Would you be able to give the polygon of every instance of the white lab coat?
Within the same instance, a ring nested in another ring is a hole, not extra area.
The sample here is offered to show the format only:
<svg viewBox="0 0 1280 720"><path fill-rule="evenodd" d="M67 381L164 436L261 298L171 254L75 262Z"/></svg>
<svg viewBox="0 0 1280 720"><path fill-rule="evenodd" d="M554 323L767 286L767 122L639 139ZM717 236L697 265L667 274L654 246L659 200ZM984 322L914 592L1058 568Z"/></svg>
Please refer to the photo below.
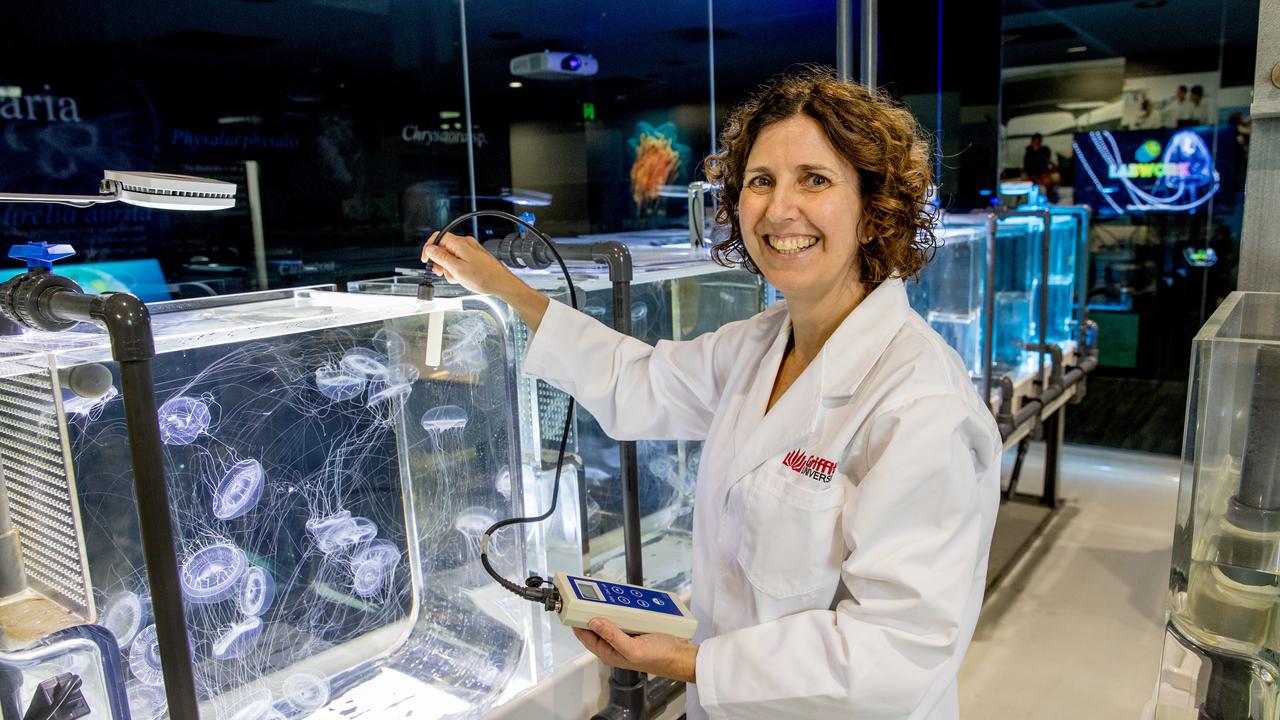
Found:
<svg viewBox="0 0 1280 720"><path fill-rule="evenodd" d="M983 597L988 551L998 503L1000 444L998 431L957 356L909 306L901 280L884 281L843 321L820 353L766 415L765 407L790 334L790 318L785 303L687 342L661 341L654 347L619 334L588 317L553 301L528 349L524 370L570 392L616 439L705 439L694 506L692 610L698 619L697 685L688 687L687 717L748 719L903 718L939 720L959 717L956 676L974 629Z"/></svg>

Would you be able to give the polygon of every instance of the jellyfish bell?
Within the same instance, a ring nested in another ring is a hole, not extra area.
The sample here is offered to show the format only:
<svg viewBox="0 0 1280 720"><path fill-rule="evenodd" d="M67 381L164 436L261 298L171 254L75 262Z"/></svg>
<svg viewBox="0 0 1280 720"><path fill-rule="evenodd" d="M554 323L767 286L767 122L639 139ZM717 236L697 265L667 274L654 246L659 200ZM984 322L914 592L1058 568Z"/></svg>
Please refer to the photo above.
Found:
<svg viewBox="0 0 1280 720"><path fill-rule="evenodd" d="M228 720L271 720L278 715L273 706L274 699L270 691L265 689L258 689L236 698L228 716L224 716Z"/></svg>
<svg viewBox="0 0 1280 720"><path fill-rule="evenodd" d="M371 343L373 349L392 363L396 363L403 357L406 345L401 335L391 330L381 329L374 334Z"/></svg>
<svg viewBox="0 0 1280 720"><path fill-rule="evenodd" d="M158 686L163 684L163 675L156 629L155 625L149 625L137 633L129 647L129 656L128 661L131 672L138 681L146 685Z"/></svg>
<svg viewBox="0 0 1280 720"><path fill-rule="evenodd" d="M212 512L217 519L226 521L240 517L249 512L260 500L264 485L264 472L260 463L254 459L246 459L235 463L218 484L213 493Z"/></svg>
<svg viewBox="0 0 1280 720"><path fill-rule="evenodd" d="M231 543L221 543L202 548L185 559L180 570L180 584L183 596L190 602L200 604L216 603L231 597L235 592L239 581L249 567L243 551Z"/></svg>
<svg viewBox="0 0 1280 720"><path fill-rule="evenodd" d="M407 382L394 380L390 378L386 381L370 381L369 386L369 392L366 402L366 407L375 407L387 402L404 398L411 394L413 388L412 381Z"/></svg>
<svg viewBox="0 0 1280 720"><path fill-rule="evenodd" d="M143 620L143 610L141 600L135 593L126 590L113 596L108 600L102 615L101 624L109 630L116 638L118 643L121 648L127 647L141 629Z"/></svg>
<svg viewBox="0 0 1280 720"><path fill-rule="evenodd" d="M323 707L328 703L330 696L330 687L328 681L324 676L308 672L298 672L290 675L285 681L283 687L283 693L287 704L303 715L315 712Z"/></svg>
<svg viewBox="0 0 1280 720"><path fill-rule="evenodd" d="M342 367L325 366L316 370L314 375L317 388L322 394L332 400L339 401L350 400L360 395L364 390L366 382L364 375L350 371Z"/></svg>
<svg viewBox="0 0 1280 720"><path fill-rule="evenodd" d="M386 356L380 354L368 348L360 347L354 347L345 352L340 362L341 369L352 375L369 378L377 378L385 376L388 368Z"/></svg>
<svg viewBox="0 0 1280 720"><path fill-rule="evenodd" d="M392 542L385 540L376 540L369 543L354 553L350 564L354 589L358 596L366 598L377 595L382 592L387 579L399 564L401 555L399 548Z"/></svg>
<svg viewBox="0 0 1280 720"><path fill-rule="evenodd" d="M139 682L131 682L126 685L126 696L132 720L158 720L167 714L167 699L163 688L156 685L150 685Z"/></svg>
<svg viewBox="0 0 1280 720"><path fill-rule="evenodd" d="M212 654L214 658L222 660L240 658L250 651L256 644L262 632L262 620L255 616L248 616L232 625L215 640L212 646ZM260 717L260 713L246 717Z"/></svg>
<svg viewBox="0 0 1280 720"><path fill-rule="evenodd" d="M421 427L432 435L436 436L448 430L461 429L466 426L468 419L466 411L458 405L443 405L431 409L425 412L420 420Z"/></svg>
<svg viewBox="0 0 1280 720"><path fill-rule="evenodd" d="M239 598L239 609L247 616L260 616L270 608L275 598L276 588L273 576L265 569L254 565L246 571L242 580Z"/></svg>
<svg viewBox="0 0 1280 720"><path fill-rule="evenodd" d="M377 526L372 520L362 517L353 517L349 511L343 510L331 516L306 520L304 527L312 536L317 546L324 554L329 555L348 547L373 539L377 533Z"/></svg>
<svg viewBox="0 0 1280 720"><path fill-rule="evenodd" d="M161 438L164 443L170 445L189 445L203 432L207 429L211 421L211 414L206 404L198 399L185 396L170 399L161 405L157 412Z"/></svg>

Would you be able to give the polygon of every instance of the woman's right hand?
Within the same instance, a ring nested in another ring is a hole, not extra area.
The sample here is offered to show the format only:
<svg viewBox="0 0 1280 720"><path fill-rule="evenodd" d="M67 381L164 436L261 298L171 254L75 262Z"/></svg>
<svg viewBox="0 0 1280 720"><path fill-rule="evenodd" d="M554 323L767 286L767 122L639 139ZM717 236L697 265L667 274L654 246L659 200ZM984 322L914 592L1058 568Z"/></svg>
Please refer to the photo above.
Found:
<svg viewBox="0 0 1280 720"><path fill-rule="evenodd" d="M423 249L422 256L423 263L429 260L435 264L434 272L443 275L448 282L462 285L473 292L504 297L517 287L524 284L505 266L481 246L473 237L451 234L447 234L436 244L435 239L438 233L432 233Z"/></svg>
<svg viewBox="0 0 1280 720"><path fill-rule="evenodd" d="M422 260L434 262L433 270L452 283L459 284L473 292L493 295L502 299L514 308L528 327L535 334L548 305L548 299L518 278L504 265L481 246L473 237L447 234L436 243L434 233L423 248Z"/></svg>

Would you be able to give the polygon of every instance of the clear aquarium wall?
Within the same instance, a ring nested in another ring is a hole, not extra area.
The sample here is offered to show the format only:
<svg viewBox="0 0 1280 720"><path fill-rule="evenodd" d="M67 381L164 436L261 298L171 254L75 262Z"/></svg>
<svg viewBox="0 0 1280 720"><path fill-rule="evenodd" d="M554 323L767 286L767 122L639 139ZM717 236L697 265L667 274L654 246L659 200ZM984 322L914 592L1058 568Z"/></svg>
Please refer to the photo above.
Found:
<svg viewBox="0 0 1280 720"><path fill-rule="evenodd" d="M1280 351L1280 294L1234 293L1219 307L1194 341L1179 500L1174 532L1167 632L1156 717L1162 719L1230 720L1277 717L1280 669L1280 495Z"/></svg>
<svg viewBox="0 0 1280 720"><path fill-rule="evenodd" d="M961 357L972 378L978 380L984 376L986 362L982 346L983 318L983 301L986 249L986 226L956 224L941 227L936 231L938 246L932 261L923 269L918 282L908 281L907 286L911 304Z"/></svg>
<svg viewBox="0 0 1280 720"><path fill-rule="evenodd" d="M712 262L705 251L687 248L631 246L634 269L630 314L633 335L652 344L661 339L690 339L734 320L747 318L763 309L763 288L759 277L739 269L728 269ZM690 556L693 489L701 451L700 442L641 442L637 447L646 582L657 587L679 591L686 589L691 575ZM576 563L597 576L625 581L625 559L623 554L621 461L618 443L607 436L590 414L579 408L569 447L581 463L588 552L584 562L582 547L549 542L543 555L554 563ZM520 397L521 437L525 448L539 448L548 471L559 443L567 396L538 381L522 377ZM613 325L613 295L606 268L571 265L582 311L607 325ZM407 275L348 284L353 292L415 294L417 277ZM521 271L521 277L563 301L567 296L563 283L546 272ZM516 356L521 357L528 329L508 310L517 341ZM551 569L563 569L571 564L552 564Z"/></svg>
<svg viewBox="0 0 1280 720"><path fill-rule="evenodd" d="M152 597L143 563L119 377L102 330L83 324L65 333L31 333L4 339L0 379L0 454L15 524L21 528L32 587L115 637L133 718L145 720L164 715L161 673L150 608L159 601L184 603L203 719L473 717L533 683L541 610L500 590L478 564L479 536L493 521L526 511L516 420L512 330L499 308L483 298L452 298L424 304L410 298L296 290L152 306L157 348L154 370L183 597ZM497 569L518 581L528 573L522 535L505 530L489 546ZM108 380L88 392L85 376ZM107 699L89 698L97 714ZM24 693L40 677L24 677Z"/></svg>
<svg viewBox="0 0 1280 720"><path fill-rule="evenodd" d="M631 247L634 266L630 314L633 336L653 345L660 340L688 340L734 321L747 318L763 310L763 286L759 277L744 270L726 268L711 261L705 250ZM692 498L701 455L701 442L638 441L637 462L645 579L648 585L675 591L685 591L691 578ZM585 410L578 409L578 439L584 467L590 552L589 571L601 578L626 580L622 532L622 489L619 446ZM613 295L605 270L599 269L592 279L581 284L584 311L607 325L613 321Z"/></svg>
<svg viewBox="0 0 1280 720"><path fill-rule="evenodd" d="M1076 212L1053 212L1051 218L1047 284L1047 309L1046 342L1059 345L1066 350L1074 348L1078 321L1075 312L1075 295L1078 283L1077 264L1080 251L1080 223L1084 218ZM1039 297L1038 288L1032 299L1032 315L1038 326L1039 312ZM1038 339L1038 328L1033 326L1033 331Z"/></svg>
<svg viewBox="0 0 1280 720"><path fill-rule="evenodd" d="M994 288L995 315L993 345L993 359L997 373L1015 376L1034 370L1038 363L1036 354L1027 350L1027 344L1038 342L1033 333L1037 325L1033 311L1035 305L1033 298L1039 286L1041 250L1044 224L1043 219L1028 217L1010 217L999 220L997 225Z"/></svg>

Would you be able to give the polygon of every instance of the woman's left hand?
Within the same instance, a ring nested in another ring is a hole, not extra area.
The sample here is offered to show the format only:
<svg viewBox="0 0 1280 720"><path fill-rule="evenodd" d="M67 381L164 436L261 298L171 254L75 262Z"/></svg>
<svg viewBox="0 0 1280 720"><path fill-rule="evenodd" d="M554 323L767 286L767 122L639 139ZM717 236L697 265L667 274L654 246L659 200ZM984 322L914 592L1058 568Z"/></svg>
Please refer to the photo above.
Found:
<svg viewBox="0 0 1280 720"><path fill-rule="evenodd" d="M698 646L673 636L660 634L628 635L615 624L603 618L595 618L590 621L590 630L574 628L573 632L584 646L604 663L612 667L637 671L690 683L696 682L696 660Z"/></svg>

